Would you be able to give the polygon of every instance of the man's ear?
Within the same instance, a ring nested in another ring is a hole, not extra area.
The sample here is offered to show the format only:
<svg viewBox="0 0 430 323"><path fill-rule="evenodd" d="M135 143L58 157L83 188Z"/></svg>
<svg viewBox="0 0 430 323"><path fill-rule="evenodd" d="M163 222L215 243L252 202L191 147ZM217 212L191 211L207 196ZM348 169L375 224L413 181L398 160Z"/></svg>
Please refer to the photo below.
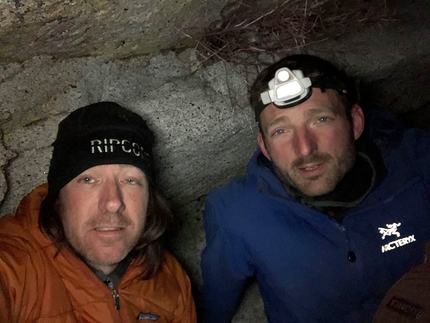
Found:
<svg viewBox="0 0 430 323"><path fill-rule="evenodd" d="M354 104L354 105L351 109L351 114L353 130L354 138L356 140L361 136L364 130L365 121L364 114L362 109L359 104Z"/></svg>
<svg viewBox="0 0 430 323"><path fill-rule="evenodd" d="M264 137L262 133L259 130L256 135L257 136L257 140L260 148L262 152L267 159L271 160L269 153L267 151L266 146L264 141Z"/></svg>

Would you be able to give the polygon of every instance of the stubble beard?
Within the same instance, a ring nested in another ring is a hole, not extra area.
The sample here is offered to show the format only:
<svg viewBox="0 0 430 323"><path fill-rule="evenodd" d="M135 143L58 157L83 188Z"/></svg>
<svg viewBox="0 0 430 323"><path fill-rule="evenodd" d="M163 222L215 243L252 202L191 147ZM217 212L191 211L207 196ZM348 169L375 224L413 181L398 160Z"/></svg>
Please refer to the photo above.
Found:
<svg viewBox="0 0 430 323"><path fill-rule="evenodd" d="M294 188L298 190L303 194L310 197L323 195L332 192L340 181L344 178L345 174L352 168L356 160L356 150L353 138L349 142L343 154L338 159L329 154L317 152L309 156L299 157L288 166L273 162L274 171L283 184ZM299 167L309 163L324 163L325 168L322 174L316 176L304 178L299 172Z"/></svg>
<svg viewBox="0 0 430 323"><path fill-rule="evenodd" d="M99 252L91 242L83 239L75 234L73 230L69 230L67 225L63 223L64 231L69 247L87 264L95 268L111 266L115 266L125 258L137 244L142 234L143 228L140 230L139 234L133 237L126 236L123 245L121 255L113 259L105 260L100 257ZM131 225L131 221L122 214L118 213L116 214L105 214L93 218L88 221L85 226L90 228L110 226L127 227ZM119 241L116 239L106 239L102 242L106 248L114 245Z"/></svg>

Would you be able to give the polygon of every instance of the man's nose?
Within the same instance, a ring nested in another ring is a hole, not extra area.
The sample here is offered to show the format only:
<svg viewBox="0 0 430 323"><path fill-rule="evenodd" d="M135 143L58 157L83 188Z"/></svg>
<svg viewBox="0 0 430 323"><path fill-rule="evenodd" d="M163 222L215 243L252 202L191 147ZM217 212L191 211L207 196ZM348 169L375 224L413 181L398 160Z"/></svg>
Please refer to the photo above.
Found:
<svg viewBox="0 0 430 323"><path fill-rule="evenodd" d="M310 130L305 127L298 127L295 132L294 143L295 152L297 156L308 156L317 151L318 147L317 143L317 139L314 134Z"/></svg>
<svg viewBox="0 0 430 323"><path fill-rule="evenodd" d="M119 184L115 181L108 181L102 185L100 194L99 205L99 209L104 212L115 213L124 210L125 206L123 199L123 195Z"/></svg>

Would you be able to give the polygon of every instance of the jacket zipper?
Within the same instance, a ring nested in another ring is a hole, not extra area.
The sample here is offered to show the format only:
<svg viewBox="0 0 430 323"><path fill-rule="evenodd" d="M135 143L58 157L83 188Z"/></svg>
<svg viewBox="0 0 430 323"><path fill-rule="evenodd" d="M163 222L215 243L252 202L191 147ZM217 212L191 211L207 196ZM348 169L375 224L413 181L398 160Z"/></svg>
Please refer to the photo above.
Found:
<svg viewBox="0 0 430 323"><path fill-rule="evenodd" d="M120 302L119 295L114 287L113 282L108 278L106 281L106 282L108 286L111 290L112 292L112 296L114 301L114 305L116 310L120 310Z"/></svg>

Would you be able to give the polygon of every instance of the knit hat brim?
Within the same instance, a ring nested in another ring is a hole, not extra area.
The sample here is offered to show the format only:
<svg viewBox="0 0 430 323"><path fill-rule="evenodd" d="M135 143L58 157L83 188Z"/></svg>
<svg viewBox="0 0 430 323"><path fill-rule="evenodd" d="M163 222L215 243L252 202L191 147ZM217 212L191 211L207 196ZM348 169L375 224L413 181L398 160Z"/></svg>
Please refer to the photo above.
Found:
<svg viewBox="0 0 430 323"><path fill-rule="evenodd" d="M49 194L57 196L60 190L74 178L89 168L100 165L117 164L125 164L132 165L142 170L150 181L154 178L154 168L152 152L152 147L154 139L152 134L141 117L113 103L104 102L82 108L73 112L60 123L57 138L53 144L54 148L48 175Z"/></svg>

